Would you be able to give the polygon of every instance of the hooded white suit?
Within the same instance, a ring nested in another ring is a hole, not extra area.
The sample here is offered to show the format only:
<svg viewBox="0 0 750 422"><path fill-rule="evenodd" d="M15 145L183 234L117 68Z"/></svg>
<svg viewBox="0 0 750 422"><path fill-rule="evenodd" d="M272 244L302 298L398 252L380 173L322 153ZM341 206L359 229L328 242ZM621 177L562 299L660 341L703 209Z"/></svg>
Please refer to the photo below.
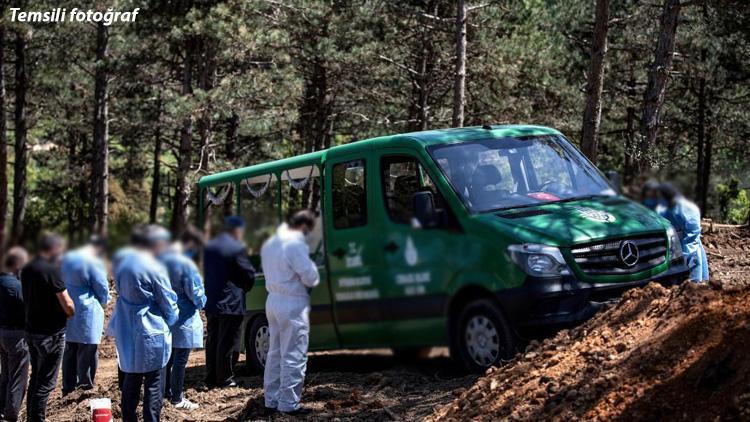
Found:
<svg viewBox="0 0 750 422"><path fill-rule="evenodd" d="M319 276L316 264L309 257L309 247L305 242L303 232L289 229L286 224L282 224L273 237L266 241L261 250L261 258L266 288L269 293L266 304L266 313L269 324L269 348L265 366L264 381L265 406L284 412L290 412L299 408L306 367L309 336L310 289L319 284Z"/></svg>

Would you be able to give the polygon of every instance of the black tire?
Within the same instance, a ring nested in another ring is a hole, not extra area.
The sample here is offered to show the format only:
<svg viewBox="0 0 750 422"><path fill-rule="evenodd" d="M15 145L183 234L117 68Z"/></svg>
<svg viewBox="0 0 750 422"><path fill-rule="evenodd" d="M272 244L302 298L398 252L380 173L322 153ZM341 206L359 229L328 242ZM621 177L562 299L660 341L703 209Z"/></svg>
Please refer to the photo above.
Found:
<svg viewBox="0 0 750 422"><path fill-rule="evenodd" d="M265 356L268 350L268 321L264 315L260 315L252 320L245 332L245 342L246 364L249 371L254 374L263 373L265 366ZM261 338L264 332L266 337L264 342Z"/></svg>
<svg viewBox="0 0 750 422"><path fill-rule="evenodd" d="M431 347L423 347L419 348L393 348L391 349L395 359L400 362L407 363L414 363L422 359L427 358L429 354L432 349Z"/></svg>
<svg viewBox="0 0 750 422"><path fill-rule="evenodd" d="M451 350L451 355L461 363L467 370L477 373L484 372L488 367L498 365L504 360L509 360L516 354L519 341L497 304L491 300L482 299L470 302L461 309L452 323Z"/></svg>

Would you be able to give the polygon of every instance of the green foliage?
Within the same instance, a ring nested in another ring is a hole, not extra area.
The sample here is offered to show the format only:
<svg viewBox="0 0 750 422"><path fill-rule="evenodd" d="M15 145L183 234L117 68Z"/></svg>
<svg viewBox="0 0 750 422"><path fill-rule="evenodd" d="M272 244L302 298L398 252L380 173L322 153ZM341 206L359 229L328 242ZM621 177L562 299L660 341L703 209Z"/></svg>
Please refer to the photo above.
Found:
<svg viewBox="0 0 750 422"><path fill-rule="evenodd" d="M137 23L110 27L110 236L124 240L131 224L148 220L156 138L162 139L161 185L158 191L157 222L168 223L173 208L180 132L185 117L193 118L193 151L188 181L192 184L203 175L377 135L450 126L452 101L455 2L447 0L367 1L287 0L283 1L199 0L175 2L129 0L118 3L117 8L143 7ZM592 1L525 0L508 2L477 2L469 13L466 124L503 123L545 123L564 131L575 144L579 140L593 19ZM707 103L706 137L713 144L708 215L715 212L723 220L741 221L746 192L729 189L750 184L749 158L750 48L750 6L743 1L725 0L685 7L677 34L677 53L668 88L656 156L661 177L675 180L690 197L696 181L698 81L706 81ZM59 25L9 26L10 31L20 30L29 35L29 140L30 148L28 229L30 237L43 228L59 230L77 239L84 238L89 224L95 30L91 25ZM604 91L600 159L602 169L624 170L634 151L647 72L652 59L660 7L632 0L613 1ZM192 92L184 92L183 79L187 54L194 55ZM7 104L12 106L13 62L6 63ZM236 139L230 139L230 117L238 116ZM34 8L50 7L51 1L33 1ZM6 57L13 58L12 45L5 45ZM93 7L94 2L82 2L78 7ZM193 189L190 208L198 202Z"/></svg>
<svg viewBox="0 0 750 422"><path fill-rule="evenodd" d="M741 190L737 196L737 197L731 200L728 207L727 221L734 224L747 224L750 218L750 199L747 194L747 190Z"/></svg>
<svg viewBox="0 0 750 422"><path fill-rule="evenodd" d="M730 206L734 201L738 199L741 192L745 193L739 189L739 180L732 178L726 183L721 183L717 185L717 192L721 219L726 220L730 211Z"/></svg>

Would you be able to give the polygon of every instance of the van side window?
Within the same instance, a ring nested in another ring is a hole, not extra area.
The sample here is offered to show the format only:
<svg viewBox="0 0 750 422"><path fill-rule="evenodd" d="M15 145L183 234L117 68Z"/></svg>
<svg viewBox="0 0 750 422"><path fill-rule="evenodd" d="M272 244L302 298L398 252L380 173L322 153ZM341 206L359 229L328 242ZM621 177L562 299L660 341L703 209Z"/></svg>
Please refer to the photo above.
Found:
<svg viewBox="0 0 750 422"><path fill-rule="evenodd" d="M332 208L333 224L336 229L342 229L363 226L367 224L367 210L366 187L365 160L360 159L334 165L332 175Z"/></svg>
<svg viewBox="0 0 750 422"><path fill-rule="evenodd" d="M388 214L393 221L398 223L409 224L414 216L413 199L415 193L421 191L431 191L436 199L436 207L441 208L441 198L428 174L415 158L406 156L390 156L381 158L381 171L384 201Z"/></svg>
<svg viewBox="0 0 750 422"><path fill-rule="evenodd" d="M273 174L262 174L241 181L239 185L241 190L240 215L249 223L245 233L245 242L254 265L259 261L260 250L264 242L274 234L279 223L278 202L278 178Z"/></svg>

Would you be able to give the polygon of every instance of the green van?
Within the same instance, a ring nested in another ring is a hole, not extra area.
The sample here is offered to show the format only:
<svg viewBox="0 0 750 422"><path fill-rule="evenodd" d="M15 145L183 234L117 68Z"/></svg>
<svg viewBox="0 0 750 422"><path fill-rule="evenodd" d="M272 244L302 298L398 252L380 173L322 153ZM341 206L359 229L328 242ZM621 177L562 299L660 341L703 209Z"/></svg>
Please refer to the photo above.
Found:
<svg viewBox="0 0 750 422"><path fill-rule="evenodd" d="M415 355L427 347L449 345L452 355L472 370L481 370L513 355L525 332L574 324L592 316L603 303L617 298L623 291L652 281L669 282L685 280L687 273L678 239L669 223L651 211L619 195L603 175L560 132L546 127L521 125L488 126L426 131L363 140L308 154L206 176L199 181L201 209L212 222L228 210L243 216L248 222L247 245L259 270L259 247L289 211L307 206L320 211L319 229L307 239L321 273L321 284L312 291L310 350L391 347L397 355ZM266 293L262 276L248 294L244 344L250 366L262 370L268 345L268 330L264 312Z"/></svg>

